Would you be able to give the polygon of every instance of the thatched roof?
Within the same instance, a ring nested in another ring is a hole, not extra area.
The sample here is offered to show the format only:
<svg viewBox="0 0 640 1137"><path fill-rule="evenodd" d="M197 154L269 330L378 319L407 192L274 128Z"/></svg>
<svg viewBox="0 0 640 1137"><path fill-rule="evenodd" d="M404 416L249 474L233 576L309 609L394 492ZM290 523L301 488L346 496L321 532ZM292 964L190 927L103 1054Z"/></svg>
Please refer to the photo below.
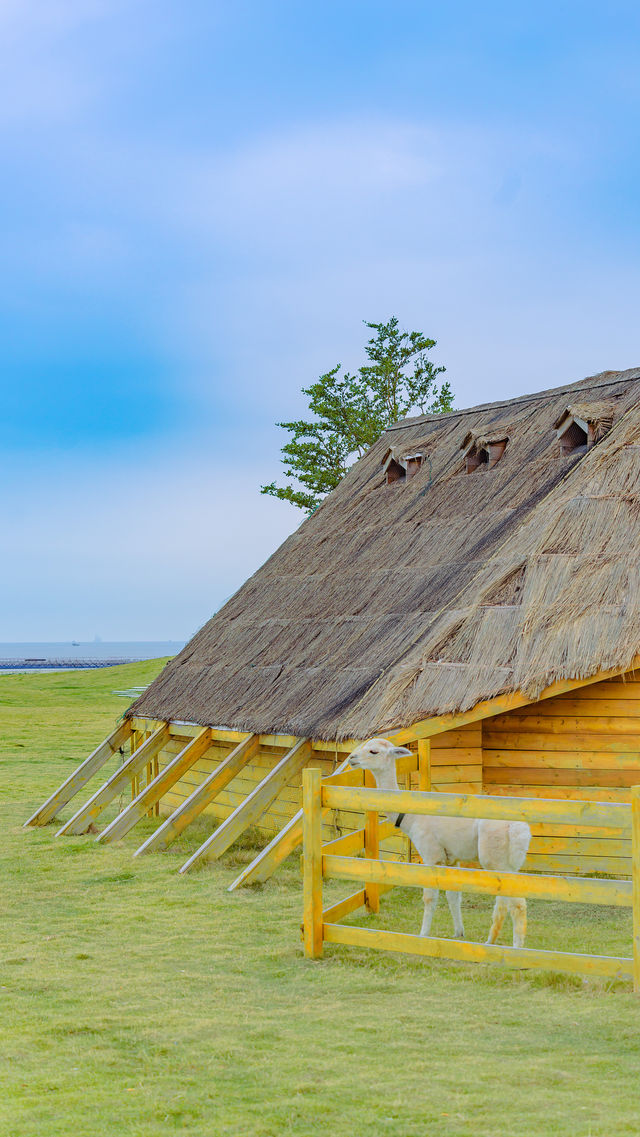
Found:
<svg viewBox="0 0 640 1137"><path fill-rule="evenodd" d="M640 369L618 373L607 372L562 388L442 415L408 419L388 430L325 501L172 660L128 713L264 732L282 732L327 739L369 736L441 713L469 709L482 700L519 689L533 699L555 679L595 676L601 669L628 667L640 648ZM564 457L554 426L568 406L598 425L597 444ZM497 465L467 474L461 446L470 432L477 440L509 439ZM395 453L426 455L416 476L387 486L381 463L391 446Z"/></svg>

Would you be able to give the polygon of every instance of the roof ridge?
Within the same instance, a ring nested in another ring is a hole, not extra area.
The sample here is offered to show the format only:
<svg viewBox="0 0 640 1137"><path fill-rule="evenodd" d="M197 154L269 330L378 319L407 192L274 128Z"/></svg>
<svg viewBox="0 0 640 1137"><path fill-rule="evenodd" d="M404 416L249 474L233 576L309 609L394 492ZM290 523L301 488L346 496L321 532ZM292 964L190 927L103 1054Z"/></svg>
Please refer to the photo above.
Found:
<svg viewBox="0 0 640 1137"><path fill-rule="evenodd" d="M626 369L634 373L626 376L624 371L612 373L615 377L600 383L588 383L589 377L559 387L517 396L511 399L480 404L458 410L422 415L404 419L385 428L385 433L396 430L405 429L425 423L451 419L487 410L511 407L517 404L552 399L562 394L574 391L581 393L627 382L637 382L640 378L640 368ZM606 372L602 372L592 378L597 378Z"/></svg>

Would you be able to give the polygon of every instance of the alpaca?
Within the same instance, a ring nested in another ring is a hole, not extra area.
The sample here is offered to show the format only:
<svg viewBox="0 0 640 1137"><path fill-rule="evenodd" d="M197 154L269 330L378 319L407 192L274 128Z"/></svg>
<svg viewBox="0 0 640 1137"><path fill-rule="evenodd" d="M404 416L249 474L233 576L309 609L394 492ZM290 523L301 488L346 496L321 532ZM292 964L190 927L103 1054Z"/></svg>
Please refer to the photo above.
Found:
<svg viewBox="0 0 640 1137"><path fill-rule="evenodd" d="M531 836L530 827L524 822L388 813L388 819L410 837L425 865L453 865L463 861L477 861L484 870L519 872L526 857ZM399 789L396 773L396 760L412 752L383 738L373 738L356 748L348 757L351 767L371 770L378 788L386 790ZM526 899L497 896L487 943L495 943L503 924L506 912L510 912L513 928L513 947L523 947L526 931ZM424 913L420 936L429 936L433 916L440 890L426 887L423 891ZM454 933L457 938L464 938L460 892L447 890L446 894L454 925Z"/></svg>

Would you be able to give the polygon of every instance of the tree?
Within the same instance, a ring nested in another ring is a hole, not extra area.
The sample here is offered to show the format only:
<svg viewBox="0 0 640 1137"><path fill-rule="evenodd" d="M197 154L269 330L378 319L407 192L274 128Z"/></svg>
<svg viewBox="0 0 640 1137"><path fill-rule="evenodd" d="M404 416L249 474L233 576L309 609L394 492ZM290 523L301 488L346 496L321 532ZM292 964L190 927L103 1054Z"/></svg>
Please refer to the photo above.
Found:
<svg viewBox="0 0 640 1137"><path fill-rule="evenodd" d="M313 512L329 492L337 486L355 460L363 455L387 427L412 412L441 413L452 409L453 395L449 382L436 385L436 377L447 369L435 365L427 357L436 342L419 332L401 332L396 316L385 323L364 323L374 333L365 346L367 361L354 375L346 372L339 363L302 392L309 397L309 410L315 418L277 424L290 432L291 438L282 448L284 477L296 479L298 485L277 486L275 482L261 487L261 492L288 501L309 513Z"/></svg>

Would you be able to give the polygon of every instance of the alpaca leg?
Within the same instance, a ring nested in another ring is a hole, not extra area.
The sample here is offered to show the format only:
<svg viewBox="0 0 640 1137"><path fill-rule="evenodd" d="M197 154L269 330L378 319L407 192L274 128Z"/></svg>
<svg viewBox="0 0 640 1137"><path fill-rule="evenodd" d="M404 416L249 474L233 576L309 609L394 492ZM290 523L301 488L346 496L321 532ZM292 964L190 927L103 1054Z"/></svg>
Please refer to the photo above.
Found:
<svg viewBox="0 0 640 1137"><path fill-rule="evenodd" d="M499 936L507 911L507 900L499 895L496 899L493 912L492 923L487 941L488 944L494 944Z"/></svg>
<svg viewBox="0 0 640 1137"><path fill-rule="evenodd" d="M509 909L513 926L513 946L517 948L523 948L525 940L527 921L527 909L526 900L521 898L511 898L509 901Z"/></svg>
<svg viewBox="0 0 640 1137"><path fill-rule="evenodd" d="M454 926L454 934L456 938L464 939L464 929L461 911L461 892L447 890L446 895Z"/></svg>
<svg viewBox="0 0 640 1137"><path fill-rule="evenodd" d="M423 893L424 913L420 936L425 937L429 937L434 912L439 898L439 889L424 888Z"/></svg>

